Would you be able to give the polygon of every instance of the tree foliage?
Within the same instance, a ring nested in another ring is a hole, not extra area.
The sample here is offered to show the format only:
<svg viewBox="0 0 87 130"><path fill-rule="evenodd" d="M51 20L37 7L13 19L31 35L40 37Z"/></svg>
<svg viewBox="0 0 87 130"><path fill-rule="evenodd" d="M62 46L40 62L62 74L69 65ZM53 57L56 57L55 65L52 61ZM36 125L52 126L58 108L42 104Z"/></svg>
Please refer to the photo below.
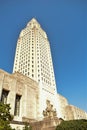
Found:
<svg viewBox="0 0 87 130"><path fill-rule="evenodd" d="M1 101L0 104L0 130L12 130L11 126L10 125L10 121L12 121L13 117L10 113L10 108L11 110L10 105L11 104L3 104Z"/></svg>
<svg viewBox="0 0 87 130"><path fill-rule="evenodd" d="M57 126L56 130L87 130L87 120L83 119L79 120L75 120L67 121L62 121L62 123L61 124Z"/></svg>
<svg viewBox="0 0 87 130"><path fill-rule="evenodd" d="M30 126L29 123L25 123L25 128L24 126L23 130L32 130L31 124Z"/></svg>

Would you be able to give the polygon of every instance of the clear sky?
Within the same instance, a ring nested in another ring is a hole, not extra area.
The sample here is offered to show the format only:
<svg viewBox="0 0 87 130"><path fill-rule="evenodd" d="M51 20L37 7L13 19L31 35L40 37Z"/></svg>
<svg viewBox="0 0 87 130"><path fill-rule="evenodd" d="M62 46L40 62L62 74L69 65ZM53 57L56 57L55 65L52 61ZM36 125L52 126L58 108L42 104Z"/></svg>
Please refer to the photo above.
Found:
<svg viewBox="0 0 87 130"><path fill-rule="evenodd" d="M51 48L54 67L56 81L58 92L64 96L68 99L69 103L77 106L86 111L87 111L87 0L0 0L0 68L10 73L12 73L12 71L14 59L15 50L18 37L20 32L33 17L35 17L41 25L42 27L46 32L47 33Z"/></svg>

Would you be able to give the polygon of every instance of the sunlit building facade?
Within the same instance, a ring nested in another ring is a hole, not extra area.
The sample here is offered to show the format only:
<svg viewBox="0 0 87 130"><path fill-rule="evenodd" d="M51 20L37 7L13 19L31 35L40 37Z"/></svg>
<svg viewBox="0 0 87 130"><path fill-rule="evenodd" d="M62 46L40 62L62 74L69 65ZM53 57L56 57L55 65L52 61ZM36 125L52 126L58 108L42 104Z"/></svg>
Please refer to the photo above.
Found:
<svg viewBox="0 0 87 130"><path fill-rule="evenodd" d="M52 61L50 46L49 41L45 32L41 27L37 20L33 18L21 32L17 42L17 46L16 51L14 65L13 72L19 72L33 79L38 82L42 83L45 86L51 87L55 89L56 89L56 87L54 73Z"/></svg>

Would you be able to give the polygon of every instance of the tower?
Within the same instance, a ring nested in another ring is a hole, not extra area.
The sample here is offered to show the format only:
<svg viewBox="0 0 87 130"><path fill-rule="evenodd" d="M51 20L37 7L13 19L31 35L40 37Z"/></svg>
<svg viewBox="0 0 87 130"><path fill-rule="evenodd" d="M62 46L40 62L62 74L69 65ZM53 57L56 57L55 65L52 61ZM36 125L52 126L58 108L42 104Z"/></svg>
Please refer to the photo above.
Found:
<svg viewBox="0 0 87 130"><path fill-rule="evenodd" d="M39 106L41 116L42 112L46 107L46 100L50 100L56 109L58 107L56 103L56 92L57 94L56 87L55 78L54 73L52 60L50 46L48 38L45 31L42 29L40 25L34 17L21 32L18 39L17 44L15 58L14 62L13 73L18 72L19 72L28 77L38 82L40 91L40 108Z"/></svg>
<svg viewBox="0 0 87 130"><path fill-rule="evenodd" d="M13 72L17 72L17 71L35 80L39 83L40 82L44 85L55 88L56 85L55 82L53 67L51 53L50 49L50 45L46 34L42 28L41 28L39 23L33 18L21 32L17 42L17 46L16 51L14 65Z"/></svg>

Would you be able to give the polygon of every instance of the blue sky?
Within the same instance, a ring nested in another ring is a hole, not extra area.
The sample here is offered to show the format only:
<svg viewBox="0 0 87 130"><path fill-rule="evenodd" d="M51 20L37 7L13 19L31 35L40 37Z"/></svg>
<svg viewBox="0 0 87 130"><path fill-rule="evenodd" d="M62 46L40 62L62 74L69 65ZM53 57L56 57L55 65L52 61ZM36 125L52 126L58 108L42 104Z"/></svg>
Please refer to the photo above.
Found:
<svg viewBox="0 0 87 130"><path fill-rule="evenodd" d="M54 67L56 82L58 90L58 92L64 96L68 99L69 103L75 105L80 108L87 111L87 4L86 0L69 0L71 1L63 0L14 0L0 0L0 68L10 73L12 73L12 71L14 59L15 50L18 37L20 32L33 17L35 17L41 25L42 27L46 32L47 33L51 48Z"/></svg>

